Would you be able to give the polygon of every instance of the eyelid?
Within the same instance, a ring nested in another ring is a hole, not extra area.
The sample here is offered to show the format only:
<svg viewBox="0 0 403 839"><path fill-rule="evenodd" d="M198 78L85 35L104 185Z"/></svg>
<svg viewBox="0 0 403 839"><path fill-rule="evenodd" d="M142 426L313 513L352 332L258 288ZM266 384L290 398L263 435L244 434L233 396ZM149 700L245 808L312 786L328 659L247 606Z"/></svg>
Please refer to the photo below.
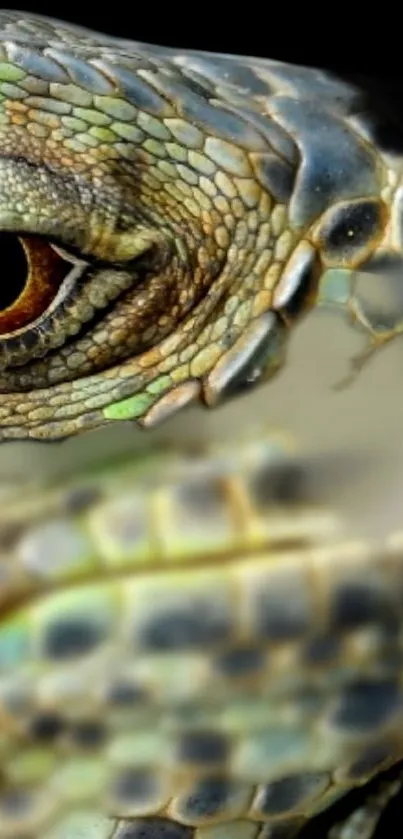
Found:
<svg viewBox="0 0 403 839"><path fill-rule="evenodd" d="M75 266L85 267L88 265L88 261L81 257L78 257L70 251L58 244L50 243L51 246L56 253L65 261Z"/></svg>
<svg viewBox="0 0 403 839"><path fill-rule="evenodd" d="M131 264L135 264L139 258L154 250L156 246L167 248L167 241L158 233L141 232L122 234L115 234L103 242L91 242L89 248L84 253L73 245L66 245L59 240L47 236L43 237L52 247L60 257L71 264L85 267L92 265L101 268L119 267L126 270L130 269Z"/></svg>

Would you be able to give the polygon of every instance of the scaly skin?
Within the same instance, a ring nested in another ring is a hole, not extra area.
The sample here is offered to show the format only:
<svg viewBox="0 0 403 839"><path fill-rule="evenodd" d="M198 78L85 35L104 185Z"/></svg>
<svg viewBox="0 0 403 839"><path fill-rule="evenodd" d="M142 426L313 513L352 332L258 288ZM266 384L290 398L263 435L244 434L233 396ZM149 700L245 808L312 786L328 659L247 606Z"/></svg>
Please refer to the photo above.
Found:
<svg viewBox="0 0 403 839"><path fill-rule="evenodd" d="M403 688L399 663L402 625L403 532L375 541L347 539L341 514L320 503L319 476L324 467L330 483L334 477L329 463L295 457L288 440L270 435L238 446L217 446L207 455L153 450L136 460L68 478L58 484L4 489L0 522L2 598L0 633L0 837L36 839L213 839L262 839L294 836L306 821L376 773L398 763L403 755ZM364 820L367 832L346 833L356 839L369 839L379 816L371 792L368 812L353 814L353 824ZM383 804L390 793L383 783L377 794ZM393 772L391 791L395 793L398 780Z"/></svg>
<svg viewBox="0 0 403 839"><path fill-rule="evenodd" d="M19 235L29 263L29 282L5 295L0 323L0 433L4 439L54 439L127 418L151 426L183 405L198 399L211 406L275 373L282 365L291 326L314 305L336 305L365 332L369 350L388 340L401 330L401 300L380 315L371 305L371 281L356 281L351 269L374 270L378 257L402 255L401 158L390 154L373 140L377 126L366 116L360 91L317 71L260 60L202 55L119 41L42 19L26 21L17 13L3 13L0 22L0 144L0 230ZM329 269L342 269L335 280L329 281Z"/></svg>
<svg viewBox="0 0 403 839"><path fill-rule="evenodd" d="M331 837L370 838L384 805L399 788L402 741L403 689L401 668L403 533L392 533L382 539L350 541L338 507L327 509L315 480L319 462L296 458L287 440L262 435L258 440L202 454L162 451L51 485L2 486L0 520L0 839L290 839L350 790L391 768L352 820L330 815ZM364 336L362 359L401 332L401 299L384 264L402 258L401 159L380 143L373 115L366 116L361 92L323 73L266 61L182 52L120 41L55 22L4 11L0 18L0 246L8 272L0 296L0 433L2 440L54 440L129 418L148 428L195 399L211 407L280 371L293 325L317 306L337 308ZM383 286L394 302L379 314L371 298L381 264ZM324 472L332 481L331 463L324 463Z"/></svg>

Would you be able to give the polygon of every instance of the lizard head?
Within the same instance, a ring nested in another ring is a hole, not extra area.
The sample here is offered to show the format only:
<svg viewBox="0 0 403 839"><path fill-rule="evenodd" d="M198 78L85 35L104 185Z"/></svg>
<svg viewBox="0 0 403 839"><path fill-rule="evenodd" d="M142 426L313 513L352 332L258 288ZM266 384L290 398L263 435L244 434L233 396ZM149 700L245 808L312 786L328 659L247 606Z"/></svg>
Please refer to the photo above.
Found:
<svg viewBox="0 0 403 839"><path fill-rule="evenodd" d="M211 62L200 56L123 42L40 18L20 20L18 13L2 13L0 22L0 244L3 265L0 286L0 434L3 439L57 439L116 420L132 420L148 428L195 399L211 407L275 375L283 365L290 327L317 302L322 269L342 261L347 237L348 265L357 253L361 261L377 247L384 228L382 202L372 197L379 173L371 153L344 132L342 154L351 170L340 188L337 141L328 149L332 165L325 172L322 163L324 140L316 144L315 113L311 124L278 96L270 114L261 115L270 87L262 69L254 71L246 64L226 65L223 57ZM350 228L359 233L349 241Z"/></svg>

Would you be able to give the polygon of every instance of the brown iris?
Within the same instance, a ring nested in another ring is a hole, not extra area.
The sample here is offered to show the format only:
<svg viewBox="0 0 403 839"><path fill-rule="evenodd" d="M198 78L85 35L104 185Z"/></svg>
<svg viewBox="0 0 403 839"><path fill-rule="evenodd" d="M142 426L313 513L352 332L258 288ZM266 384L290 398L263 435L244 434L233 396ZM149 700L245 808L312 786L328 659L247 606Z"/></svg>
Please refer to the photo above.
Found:
<svg viewBox="0 0 403 839"><path fill-rule="evenodd" d="M1 276L0 281L0 334L5 334L21 328L30 324L44 313L54 298L70 266L59 256L49 243L36 236L19 236L9 233L0 233Z"/></svg>

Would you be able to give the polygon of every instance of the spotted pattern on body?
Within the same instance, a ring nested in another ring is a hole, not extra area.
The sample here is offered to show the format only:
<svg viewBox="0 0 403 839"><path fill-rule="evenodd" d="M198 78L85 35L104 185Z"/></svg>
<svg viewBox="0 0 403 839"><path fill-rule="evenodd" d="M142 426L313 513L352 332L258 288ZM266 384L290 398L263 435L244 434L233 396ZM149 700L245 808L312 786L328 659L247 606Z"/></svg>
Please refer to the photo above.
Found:
<svg viewBox="0 0 403 839"><path fill-rule="evenodd" d="M390 772L402 757L403 689L401 667L403 537L400 532L377 542L351 541L343 533L343 518L312 495L318 462L296 456L271 435L238 447L236 456L230 446L196 455L166 451L159 459L137 459L37 487L3 489L0 529L1 618L0 625L0 838L61 839L120 837L191 839L261 839L290 836L367 783L377 774ZM388 786L391 795L399 787L397 769ZM296 476L302 489L295 494Z"/></svg>

